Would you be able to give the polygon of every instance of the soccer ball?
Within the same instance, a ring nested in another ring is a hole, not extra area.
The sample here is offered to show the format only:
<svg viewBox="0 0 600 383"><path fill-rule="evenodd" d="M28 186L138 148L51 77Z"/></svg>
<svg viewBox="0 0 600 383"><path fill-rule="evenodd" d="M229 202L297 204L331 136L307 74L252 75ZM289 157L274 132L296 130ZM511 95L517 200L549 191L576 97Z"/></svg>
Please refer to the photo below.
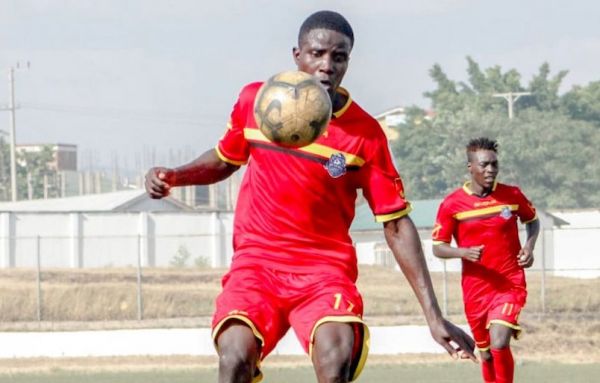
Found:
<svg viewBox="0 0 600 383"><path fill-rule="evenodd" d="M326 90L314 76L300 71L287 71L275 75L263 84L256 95L254 106L254 116L258 127L265 136L271 141L282 146L295 148L305 146L315 141L325 130L331 118L332 106L330 98Z"/></svg>

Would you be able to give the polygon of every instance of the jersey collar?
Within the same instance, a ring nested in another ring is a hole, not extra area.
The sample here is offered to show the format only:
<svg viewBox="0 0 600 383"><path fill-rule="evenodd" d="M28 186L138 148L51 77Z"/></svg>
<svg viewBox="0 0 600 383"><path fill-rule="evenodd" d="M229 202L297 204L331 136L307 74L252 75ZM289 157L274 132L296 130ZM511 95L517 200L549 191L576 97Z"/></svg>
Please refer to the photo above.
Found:
<svg viewBox="0 0 600 383"><path fill-rule="evenodd" d="M337 87L339 88L335 91L342 94L346 96L347 100L344 106L339 110L335 112L333 112L333 117L336 118L340 118L347 110L350 106L352 102L352 100L349 93L346 89L342 87Z"/></svg>
<svg viewBox="0 0 600 383"><path fill-rule="evenodd" d="M470 189L471 181L466 181L463 185L463 190L469 195L474 195L474 192ZM498 183L497 181L494 181L494 183L492 187L492 192L495 191L496 188Z"/></svg>

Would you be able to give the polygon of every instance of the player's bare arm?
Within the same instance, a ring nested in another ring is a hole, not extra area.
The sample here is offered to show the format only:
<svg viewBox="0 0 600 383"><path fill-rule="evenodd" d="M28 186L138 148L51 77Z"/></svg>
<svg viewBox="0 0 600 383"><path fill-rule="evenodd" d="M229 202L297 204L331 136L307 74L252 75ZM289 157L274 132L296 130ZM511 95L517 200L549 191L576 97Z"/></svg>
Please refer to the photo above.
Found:
<svg viewBox="0 0 600 383"><path fill-rule="evenodd" d="M451 259L455 258L464 259L472 262L476 262L480 259L484 246L482 245L470 247L454 247L446 243L441 243L433 245L433 253L436 257L444 259Z"/></svg>
<svg viewBox="0 0 600 383"><path fill-rule="evenodd" d="M384 223L384 231L387 243L392 251L396 260L415 293L424 313L433 338L449 352L456 359L461 351L470 359L477 361L473 352L474 348L474 341L459 328L443 318L433 288L430 276L422 250L418 233L411 219L407 216ZM450 343L455 342L457 347Z"/></svg>
<svg viewBox="0 0 600 383"><path fill-rule="evenodd" d="M168 195L171 188L176 186L199 185L203 185L215 183L225 179L235 172L240 167L225 162L221 160L214 149L207 151L191 162L182 166L173 169L162 167L155 167L150 169L145 176L145 188L151 198L155 199L159 199Z"/></svg>
<svg viewBox="0 0 600 383"><path fill-rule="evenodd" d="M533 251L535 246L540 229L540 224L538 219L537 219L526 224L527 239L524 245L521 249L518 255L518 263L520 267L528 268L532 266L534 261Z"/></svg>

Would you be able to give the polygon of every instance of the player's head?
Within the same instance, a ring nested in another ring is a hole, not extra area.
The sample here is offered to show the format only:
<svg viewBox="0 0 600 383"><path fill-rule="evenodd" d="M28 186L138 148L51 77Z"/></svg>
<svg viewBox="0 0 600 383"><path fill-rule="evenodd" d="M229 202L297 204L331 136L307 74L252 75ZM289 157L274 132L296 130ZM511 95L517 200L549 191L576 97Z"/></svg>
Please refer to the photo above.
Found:
<svg viewBox="0 0 600 383"><path fill-rule="evenodd" d="M499 170L499 166L497 156L498 146L497 142L486 137L481 137L470 140L466 147L468 169L471 175L472 182L477 184L486 189L492 188Z"/></svg>
<svg viewBox="0 0 600 383"><path fill-rule="evenodd" d="M298 36L298 47L293 48L293 56L299 70L315 75L326 88L331 96L335 95L335 90L339 87L348 67L350 55L354 42L354 36L352 28L346 19L337 12L329 11L319 11L309 16L301 25Z"/></svg>

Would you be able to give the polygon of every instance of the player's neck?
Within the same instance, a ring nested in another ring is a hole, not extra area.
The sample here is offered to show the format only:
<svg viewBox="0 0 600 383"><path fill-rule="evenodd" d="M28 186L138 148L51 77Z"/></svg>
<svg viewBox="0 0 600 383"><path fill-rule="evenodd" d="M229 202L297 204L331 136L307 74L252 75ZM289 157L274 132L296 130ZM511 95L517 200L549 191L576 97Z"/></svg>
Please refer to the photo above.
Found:
<svg viewBox="0 0 600 383"><path fill-rule="evenodd" d="M493 186L489 187L486 187L482 185L480 185L472 180L468 185L469 188L473 194L479 197L485 197L489 196L492 192L493 190Z"/></svg>
<svg viewBox="0 0 600 383"><path fill-rule="evenodd" d="M336 91L332 99L332 112L334 113L342 109L346 104L348 100L348 95L342 92L340 92L336 90Z"/></svg>

